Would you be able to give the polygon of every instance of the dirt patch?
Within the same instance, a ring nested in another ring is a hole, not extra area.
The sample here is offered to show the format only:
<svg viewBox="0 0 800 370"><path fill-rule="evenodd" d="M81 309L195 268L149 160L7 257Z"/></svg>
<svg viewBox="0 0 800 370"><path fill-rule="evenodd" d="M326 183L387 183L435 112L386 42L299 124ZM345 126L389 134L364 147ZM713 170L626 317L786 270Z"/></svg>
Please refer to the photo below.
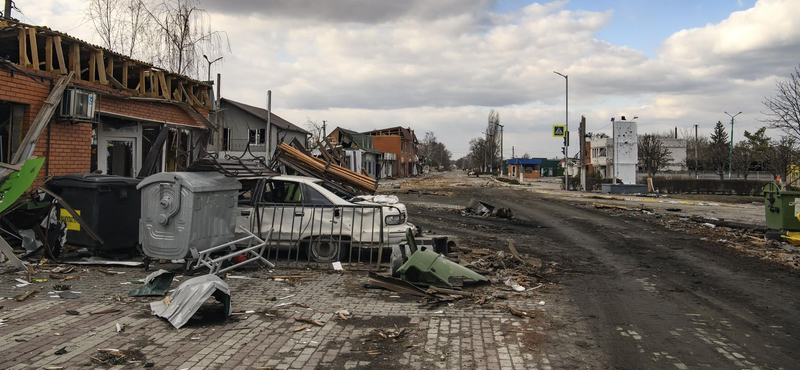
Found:
<svg viewBox="0 0 800 370"><path fill-rule="evenodd" d="M345 368L345 363L358 363L355 369L396 368L404 353L414 350L421 351L417 343L424 343L424 338L420 337L420 333L418 329L410 327L410 318L402 316L374 316L368 319L353 318L347 321L348 325L353 325L358 329L364 330L364 334L356 338L349 338L343 342L339 341L330 342L326 349L331 348L349 347L350 354L346 356L338 356L331 364L331 368Z"/></svg>

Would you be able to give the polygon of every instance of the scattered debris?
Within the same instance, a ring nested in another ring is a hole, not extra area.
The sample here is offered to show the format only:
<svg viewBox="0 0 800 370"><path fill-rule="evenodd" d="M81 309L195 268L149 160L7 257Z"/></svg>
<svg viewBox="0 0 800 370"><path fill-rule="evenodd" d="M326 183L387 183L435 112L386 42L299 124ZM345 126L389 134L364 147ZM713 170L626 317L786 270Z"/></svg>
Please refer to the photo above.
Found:
<svg viewBox="0 0 800 370"><path fill-rule="evenodd" d="M118 323L116 323L115 326L117 333L122 332L124 330L124 326L122 324Z"/></svg>
<svg viewBox="0 0 800 370"><path fill-rule="evenodd" d="M464 211L464 213L469 215L484 216L493 216L501 218L512 218L513 216L511 209L502 207L496 207L487 203L477 200L473 198L470 201Z"/></svg>
<svg viewBox="0 0 800 370"><path fill-rule="evenodd" d="M210 274L193 278L188 280L177 287L171 296L166 297L164 300L152 302L150 304L151 309L155 315L166 319L176 328L180 328L185 325L188 321L209 297L213 296L218 301L223 303L225 307L225 317L229 317L232 312L229 286L221 279L218 276Z"/></svg>
<svg viewBox="0 0 800 370"><path fill-rule="evenodd" d="M32 296L38 292L35 290L31 291L28 291L25 293L21 295L16 298L16 301L20 302L24 301Z"/></svg>
<svg viewBox="0 0 800 370"><path fill-rule="evenodd" d="M93 312L89 313L92 314L100 314L113 313L121 311L121 308L117 307L113 308L111 308L104 310Z"/></svg>
<svg viewBox="0 0 800 370"><path fill-rule="evenodd" d="M417 248L416 241L410 228L406 232L406 242L411 252L411 256L406 258L405 253L406 247L401 243L400 248L402 257L405 262L397 271L402 279L414 284L429 286L431 285L446 288L461 287L465 281L480 282L487 282L487 278L467 268L447 259L442 255L435 252L429 248L424 246Z"/></svg>
<svg viewBox="0 0 800 370"><path fill-rule="evenodd" d="M325 324L316 320L312 319L303 318L299 317L295 317L294 320L298 322L306 323L311 324L322 327L322 326L326 325Z"/></svg>
<svg viewBox="0 0 800 370"><path fill-rule="evenodd" d="M59 349L53 354L58 355L62 355L68 353L66 349L66 347L63 347Z"/></svg>
<svg viewBox="0 0 800 370"><path fill-rule="evenodd" d="M296 332L305 330L310 329L310 326L306 325L302 325L304 326L295 327L297 328L292 329L292 332Z"/></svg>
<svg viewBox="0 0 800 370"><path fill-rule="evenodd" d="M132 351L124 351L116 349L100 349L96 355L89 356L90 360L94 363L109 365L122 365L131 362L141 362L145 357L139 353Z"/></svg>
<svg viewBox="0 0 800 370"><path fill-rule="evenodd" d="M64 299L75 299L79 298L79 295L74 292L67 290L66 291L62 291L58 293L58 296Z"/></svg>
<svg viewBox="0 0 800 370"><path fill-rule="evenodd" d="M80 315L80 313L78 311L74 310L67 310L66 313L70 315Z"/></svg>
<svg viewBox="0 0 800 370"><path fill-rule="evenodd" d="M163 296L169 289L170 285L175 277L175 273L160 269L160 270L153 272L143 279L143 286L128 292L128 297L147 296Z"/></svg>
<svg viewBox="0 0 800 370"><path fill-rule="evenodd" d="M525 291L527 289L518 283L510 278L507 279L503 284L509 287L513 290L519 292Z"/></svg>

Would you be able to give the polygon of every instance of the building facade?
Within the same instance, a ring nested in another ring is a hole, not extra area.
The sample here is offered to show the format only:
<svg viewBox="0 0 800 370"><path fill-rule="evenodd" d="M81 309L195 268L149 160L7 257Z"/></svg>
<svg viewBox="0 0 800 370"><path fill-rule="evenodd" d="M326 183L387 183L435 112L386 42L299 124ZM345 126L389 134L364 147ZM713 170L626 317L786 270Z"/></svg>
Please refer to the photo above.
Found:
<svg viewBox="0 0 800 370"><path fill-rule="evenodd" d="M359 133L358 132L338 127L327 136L332 145L340 147L344 150L345 156L343 166L357 173L364 173L361 171L366 171L368 175L374 179L378 179L381 173L379 166L382 164L383 153L373 148L373 139L371 136Z"/></svg>
<svg viewBox="0 0 800 370"><path fill-rule="evenodd" d="M418 141L414 132L411 128L398 127L389 128L364 132L364 134L371 136L373 140L374 149L386 153L394 153L396 157L394 173L396 177L409 177L418 175L420 172L419 160L417 155Z"/></svg>
<svg viewBox="0 0 800 370"><path fill-rule="evenodd" d="M267 110L225 98L221 98L220 103L221 108L216 118L222 129L221 136L221 154L247 158L258 157L271 158L280 142L290 143L297 140L303 148L308 148L308 139L310 132L284 119L273 112L270 112L270 134L267 136ZM249 143L249 152L245 152Z"/></svg>
<svg viewBox="0 0 800 370"><path fill-rule="evenodd" d="M185 169L202 152L209 130L213 128L207 118L209 110L213 109L213 91L208 84L163 70L44 27L30 25L4 19L0 23L0 54L7 58L8 63L0 63L0 122L8 122L0 130L0 160L7 163L23 143L27 131L35 121L44 119L44 103L51 94L56 83L64 76L72 75L66 90L59 98L60 103L40 136L31 139L36 143L34 155L47 158L39 177L74 173L96 172L133 177L140 171L158 136L164 130L166 137L161 147L155 149L153 171L173 171Z"/></svg>

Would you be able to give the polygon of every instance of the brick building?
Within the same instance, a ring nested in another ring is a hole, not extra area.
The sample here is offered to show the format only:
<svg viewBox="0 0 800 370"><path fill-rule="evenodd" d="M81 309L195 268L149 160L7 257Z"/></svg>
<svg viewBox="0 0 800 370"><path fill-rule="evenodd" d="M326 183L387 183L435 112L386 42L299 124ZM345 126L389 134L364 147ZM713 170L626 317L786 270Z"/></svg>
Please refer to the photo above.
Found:
<svg viewBox="0 0 800 370"><path fill-rule="evenodd" d="M20 23L10 20L0 20L0 81L0 162L8 163L25 140L25 135L40 113L58 80L63 76L73 73L66 90L58 101L58 107L39 136L32 138L36 144L34 156L47 158L39 177L75 173L99 172L132 177L136 176L160 132L165 128L167 137L153 167L155 171L171 171L183 169L191 163L203 146L209 129L213 129L207 118L213 103L213 92L210 85L172 73L49 29Z"/></svg>
<svg viewBox="0 0 800 370"><path fill-rule="evenodd" d="M373 149L386 153L394 153L396 158L394 162L395 167L393 173L398 177L410 177L420 174L419 159L417 155L418 141L416 136L411 128L396 127L370 131L362 133L373 137Z"/></svg>

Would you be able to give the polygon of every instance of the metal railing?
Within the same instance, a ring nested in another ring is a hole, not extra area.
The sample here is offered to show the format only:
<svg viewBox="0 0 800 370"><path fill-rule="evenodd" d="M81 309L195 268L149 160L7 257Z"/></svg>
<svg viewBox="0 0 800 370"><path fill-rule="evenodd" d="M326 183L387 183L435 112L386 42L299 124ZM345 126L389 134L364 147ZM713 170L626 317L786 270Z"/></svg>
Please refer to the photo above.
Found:
<svg viewBox="0 0 800 370"><path fill-rule="evenodd" d="M264 257L276 263L300 266L316 265L329 269L332 262L340 262L352 267L377 268L382 264L388 263L391 253L391 246L404 239L404 229L392 233L384 221L385 214L383 206L369 205L320 205L284 203L259 203L250 214L237 216L249 218L250 231L260 237L269 230L273 231L264 251ZM244 224L241 219L238 224Z"/></svg>

